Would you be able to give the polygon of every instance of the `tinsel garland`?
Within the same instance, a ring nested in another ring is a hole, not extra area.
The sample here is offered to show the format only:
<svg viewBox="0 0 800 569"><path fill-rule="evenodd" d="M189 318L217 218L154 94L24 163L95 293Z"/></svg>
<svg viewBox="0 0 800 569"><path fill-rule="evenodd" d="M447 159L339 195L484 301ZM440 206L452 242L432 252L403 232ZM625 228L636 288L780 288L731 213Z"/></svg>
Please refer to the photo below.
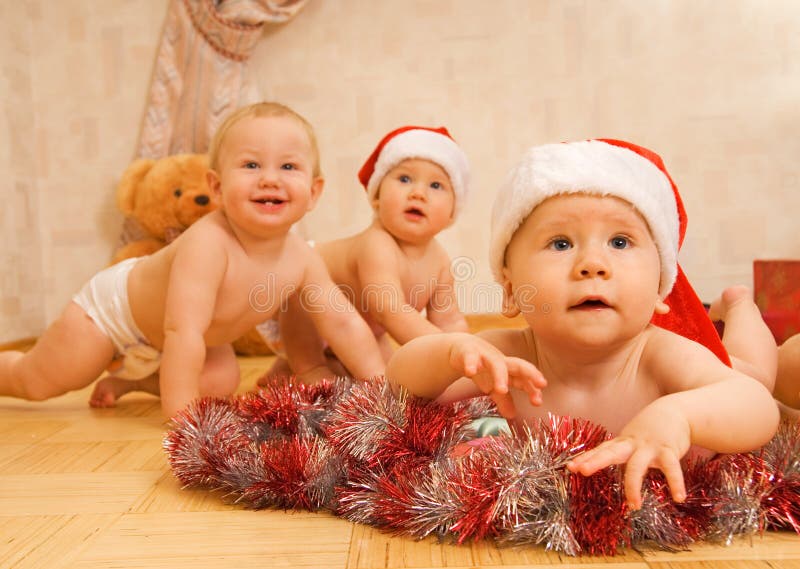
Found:
<svg viewBox="0 0 800 569"><path fill-rule="evenodd" d="M670 550L683 549L700 540L730 543L734 536L789 527L800 534L800 423L784 422L772 441L757 452L729 455L687 465L685 475L688 497L683 504L673 502L662 474L652 470L644 482L642 509L627 511L620 467L609 467L588 478L567 472L565 464L571 457L609 438L605 430L586 421L552 416L517 433L482 438L477 445L471 421L494 411L487 398L441 406L403 393L395 394L383 379L359 383L343 379L314 386L276 380L260 391L223 399L201 398L177 415L163 442L173 473L186 486L216 490L249 508L326 509L350 520L421 539L430 535L459 542L490 538L502 544L537 544L571 555L589 554L614 555L619 548L651 544Z"/></svg>

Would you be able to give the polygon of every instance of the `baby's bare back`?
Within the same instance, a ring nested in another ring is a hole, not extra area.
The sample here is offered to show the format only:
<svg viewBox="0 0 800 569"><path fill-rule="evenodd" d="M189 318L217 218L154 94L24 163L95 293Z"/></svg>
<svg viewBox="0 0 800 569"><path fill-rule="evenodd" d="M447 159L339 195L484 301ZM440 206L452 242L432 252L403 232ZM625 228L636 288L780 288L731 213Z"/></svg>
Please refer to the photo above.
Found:
<svg viewBox="0 0 800 569"><path fill-rule="evenodd" d="M302 240L291 234L270 246L266 246L255 251L245 249L230 230L224 217L213 212L198 221L170 245L137 263L130 273L128 287L129 300L134 320L152 345L160 349L164 340L164 324L169 302L186 302L182 295L170 295L170 285L179 275L173 275L174 260L183 246L188 246L189 239L198 239L215 244L207 256L198 258L189 263L187 274L180 275L180 279L195 279L191 268L197 264L220 264L222 276L218 283L207 283L215 288L211 297L215 299L210 322L203 335L207 346L215 346L231 342L259 323L273 316L287 297L298 290L303 281L309 250Z"/></svg>

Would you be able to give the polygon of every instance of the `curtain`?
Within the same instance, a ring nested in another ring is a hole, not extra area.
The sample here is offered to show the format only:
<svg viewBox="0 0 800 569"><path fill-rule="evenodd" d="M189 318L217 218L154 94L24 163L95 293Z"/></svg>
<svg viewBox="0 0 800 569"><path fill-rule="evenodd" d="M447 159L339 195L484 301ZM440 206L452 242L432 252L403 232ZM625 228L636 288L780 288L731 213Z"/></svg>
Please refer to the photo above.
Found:
<svg viewBox="0 0 800 569"><path fill-rule="evenodd" d="M245 63L261 36L265 24L287 22L306 4L307 0L171 0L156 62L136 155L142 158L159 158L172 154L188 152L205 152L216 128L228 113L238 106Z"/></svg>

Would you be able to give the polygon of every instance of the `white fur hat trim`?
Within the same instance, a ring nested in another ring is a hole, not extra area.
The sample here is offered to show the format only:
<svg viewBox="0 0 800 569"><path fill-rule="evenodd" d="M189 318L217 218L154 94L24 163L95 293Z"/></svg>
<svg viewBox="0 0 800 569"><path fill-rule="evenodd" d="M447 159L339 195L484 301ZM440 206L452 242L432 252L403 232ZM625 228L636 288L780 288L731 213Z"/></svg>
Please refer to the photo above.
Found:
<svg viewBox="0 0 800 569"><path fill-rule="evenodd" d="M387 141L380 152L372 173L366 186L368 198L372 200L375 196L382 180L389 171L404 160L414 158L426 159L441 166L449 176L455 199L454 217L460 212L467 198L469 190L469 164L465 153L449 136L426 129L415 129L402 132Z"/></svg>
<svg viewBox="0 0 800 569"><path fill-rule="evenodd" d="M562 194L585 192L591 194L616 196L629 202L638 210L647 222L660 255L661 271L659 293L662 299L668 295L677 277L677 258L679 242L679 219L676 199L669 179L654 163L633 151L597 140L545 145L529 149L521 161L510 172L495 199L491 220L490 265L496 279L501 283L506 249L513 235L535 207L547 198Z"/></svg>

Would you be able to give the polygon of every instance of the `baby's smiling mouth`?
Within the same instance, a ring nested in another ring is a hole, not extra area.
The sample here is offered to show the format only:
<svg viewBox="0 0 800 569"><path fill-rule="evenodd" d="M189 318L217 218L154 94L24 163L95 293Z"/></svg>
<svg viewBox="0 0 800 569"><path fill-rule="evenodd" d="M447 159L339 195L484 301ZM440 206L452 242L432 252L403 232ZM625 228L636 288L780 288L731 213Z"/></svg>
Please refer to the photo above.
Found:
<svg viewBox="0 0 800 569"><path fill-rule="evenodd" d="M283 200L279 198L260 198L262 199L258 199L254 200L256 203L274 205L279 205L285 202Z"/></svg>

